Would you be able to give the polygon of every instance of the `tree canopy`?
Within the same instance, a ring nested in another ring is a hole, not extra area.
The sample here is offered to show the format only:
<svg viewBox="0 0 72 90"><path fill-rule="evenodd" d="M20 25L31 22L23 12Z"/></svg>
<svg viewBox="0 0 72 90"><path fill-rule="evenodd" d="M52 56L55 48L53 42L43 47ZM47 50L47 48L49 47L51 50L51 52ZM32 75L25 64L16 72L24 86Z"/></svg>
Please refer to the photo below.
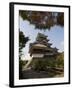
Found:
<svg viewBox="0 0 72 90"><path fill-rule="evenodd" d="M19 55L20 53L19 57L21 57L21 54L23 53L21 53L23 48L24 48L29 39L27 36L26 38L22 31L19 31Z"/></svg>
<svg viewBox="0 0 72 90"><path fill-rule="evenodd" d="M21 10L20 9L19 14L22 18L24 20L28 20L30 23L35 25L35 28L42 29L49 29L53 26L56 25L60 25L61 27L64 26L64 13L62 12L49 12L35 11L25 11Z"/></svg>

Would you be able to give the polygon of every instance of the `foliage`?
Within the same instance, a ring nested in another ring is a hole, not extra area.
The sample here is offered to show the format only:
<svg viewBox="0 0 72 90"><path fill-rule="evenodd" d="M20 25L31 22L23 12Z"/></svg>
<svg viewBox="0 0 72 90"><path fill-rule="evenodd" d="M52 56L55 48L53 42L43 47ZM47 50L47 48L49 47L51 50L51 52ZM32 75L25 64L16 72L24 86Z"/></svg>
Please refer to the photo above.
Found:
<svg viewBox="0 0 72 90"><path fill-rule="evenodd" d="M26 63L29 61L25 61L21 60L20 59L19 64L23 66L27 64Z"/></svg>
<svg viewBox="0 0 72 90"><path fill-rule="evenodd" d="M42 59L36 59L34 60L33 61L32 66L34 70L39 71L47 70L46 69L46 65L47 66L46 60Z"/></svg>
<svg viewBox="0 0 72 90"><path fill-rule="evenodd" d="M22 74L23 76L22 72L22 68L28 61L19 60L19 78L21 78L23 77Z"/></svg>
<svg viewBox="0 0 72 90"><path fill-rule="evenodd" d="M22 31L19 31L19 57L21 60L22 50L25 46L29 39L27 36L26 38Z"/></svg>
<svg viewBox="0 0 72 90"><path fill-rule="evenodd" d="M49 68L64 68L64 53L60 53L55 57L42 58L38 59L40 58L31 60L33 61L32 64L31 64L33 69L37 71L43 71L44 70L45 71Z"/></svg>
<svg viewBox="0 0 72 90"><path fill-rule="evenodd" d="M22 54L22 50L25 46L29 39L27 36L26 38L22 31L19 31L19 78L22 77L22 66L25 65L23 64L27 62L23 62L21 59Z"/></svg>
<svg viewBox="0 0 72 90"><path fill-rule="evenodd" d="M33 69L39 71L43 71L47 70L48 67L55 67L54 61L55 62L54 58L49 58L51 57L47 58L43 58L39 59L41 58L37 59L33 59L33 61L32 65Z"/></svg>
<svg viewBox="0 0 72 90"><path fill-rule="evenodd" d="M64 66L64 52L61 52L63 53L59 53L57 56L56 61L56 67L60 67L63 68Z"/></svg>
<svg viewBox="0 0 72 90"><path fill-rule="evenodd" d="M23 61L21 60L19 60L19 78L22 77L22 69Z"/></svg>
<svg viewBox="0 0 72 90"><path fill-rule="evenodd" d="M62 13L58 13L57 22L58 25L64 26L64 14Z"/></svg>
<svg viewBox="0 0 72 90"><path fill-rule="evenodd" d="M52 26L57 25L64 26L64 13L62 12L48 12L34 11L25 11L21 10L20 9L19 14L23 19L24 20L28 20L30 23L35 25L35 28L42 29L50 29Z"/></svg>

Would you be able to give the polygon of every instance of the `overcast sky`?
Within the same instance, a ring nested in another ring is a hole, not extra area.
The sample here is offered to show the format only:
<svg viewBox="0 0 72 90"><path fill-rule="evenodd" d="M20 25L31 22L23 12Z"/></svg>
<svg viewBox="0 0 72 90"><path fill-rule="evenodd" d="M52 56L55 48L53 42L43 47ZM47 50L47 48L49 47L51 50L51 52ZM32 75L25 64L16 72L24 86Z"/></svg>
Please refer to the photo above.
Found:
<svg viewBox="0 0 72 90"><path fill-rule="evenodd" d="M29 23L29 21L25 20L24 21L20 16L19 21L20 26L19 24L20 31L22 31L26 37L29 37L30 41L27 42L26 46L23 50L23 59L31 59L31 56L30 58L28 51L29 53L29 44L35 41L36 37L38 33L38 32L42 33L48 36L48 38L50 41L48 42L52 43L52 46L50 47L55 47L59 49L58 51L60 52L64 51L64 27L56 26L56 25L52 27L51 26L50 32L47 28L46 30L35 29L35 26Z"/></svg>

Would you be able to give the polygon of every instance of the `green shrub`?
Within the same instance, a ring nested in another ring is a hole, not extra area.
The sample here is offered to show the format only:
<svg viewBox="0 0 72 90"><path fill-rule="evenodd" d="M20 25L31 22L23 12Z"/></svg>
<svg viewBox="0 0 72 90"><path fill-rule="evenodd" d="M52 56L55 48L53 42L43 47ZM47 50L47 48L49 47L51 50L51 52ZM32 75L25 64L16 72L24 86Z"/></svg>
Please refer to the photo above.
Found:
<svg viewBox="0 0 72 90"><path fill-rule="evenodd" d="M22 68L27 62L28 61L19 60L19 78L21 78L23 77L22 74L23 76L22 72Z"/></svg>
<svg viewBox="0 0 72 90"><path fill-rule="evenodd" d="M62 54L58 54L60 55L56 55L58 56L54 58L55 57L51 57L39 59L34 59L32 60L32 64L31 65L34 70L38 71L42 71L45 70L43 71L47 70L48 66L50 68L55 68L53 67L58 68L63 68L64 66L64 58L63 60L64 56Z"/></svg>

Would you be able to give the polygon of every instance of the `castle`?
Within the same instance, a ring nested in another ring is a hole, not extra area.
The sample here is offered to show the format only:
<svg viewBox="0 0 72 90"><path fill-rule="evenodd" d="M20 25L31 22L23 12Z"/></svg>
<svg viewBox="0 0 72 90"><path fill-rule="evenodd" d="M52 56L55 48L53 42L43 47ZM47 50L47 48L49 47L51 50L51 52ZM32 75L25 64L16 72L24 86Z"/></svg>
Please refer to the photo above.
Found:
<svg viewBox="0 0 72 90"><path fill-rule="evenodd" d="M56 48L52 48L51 45L53 44L49 43L49 39L47 39L47 36L41 33L38 33L36 40L34 43L30 43L29 52L31 57L32 55L33 58L37 58L50 57L54 56L58 53L58 49L55 47Z"/></svg>

